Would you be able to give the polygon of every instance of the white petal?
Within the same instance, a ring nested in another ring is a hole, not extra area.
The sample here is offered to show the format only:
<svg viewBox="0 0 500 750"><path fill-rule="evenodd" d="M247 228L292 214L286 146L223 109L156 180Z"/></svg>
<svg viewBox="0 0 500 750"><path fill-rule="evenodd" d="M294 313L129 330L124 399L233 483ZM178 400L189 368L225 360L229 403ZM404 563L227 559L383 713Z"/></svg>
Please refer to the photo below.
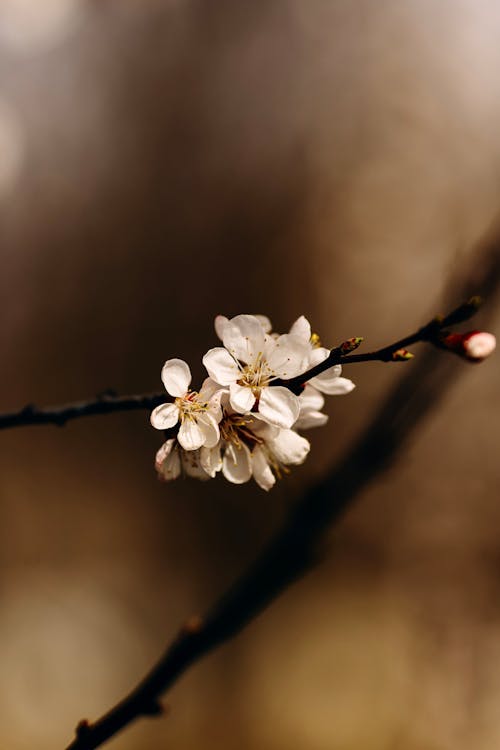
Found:
<svg viewBox="0 0 500 750"><path fill-rule="evenodd" d="M216 334L221 341L223 340L224 330L225 326L229 319L225 316L221 315L217 315L214 321L214 326Z"/></svg>
<svg viewBox="0 0 500 750"><path fill-rule="evenodd" d="M240 375L240 371L235 360L224 347L216 347L208 351L203 358L203 363L209 375L213 380L222 385L228 385L238 379Z"/></svg>
<svg viewBox="0 0 500 750"><path fill-rule="evenodd" d="M258 319L252 315L238 315L230 320L224 327L223 343L227 350L232 354L235 359L245 363L253 363L259 354L264 353L265 333Z"/></svg>
<svg viewBox="0 0 500 750"><path fill-rule="evenodd" d="M269 441L278 435L280 428L265 421L263 419L259 413L252 413L252 422L249 426L253 433L264 440Z"/></svg>
<svg viewBox="0 0 500 750"><path fill-rule="evenodd" d="M259 445L253 451L251 456L252 462L252 473L255 480L261 488L267 491L272 488L276 481L275 477L269 465L265 454L263 450Z"/></svg>
<svg viewBox="0 0 500 750"><path fill-rule="evenodd" d="M274 374L282 378L288 379L297 375L304 371L308 368L310 348L299 337L288 334L284 334L275 340L269 339L266 344L265 358L269 367Z"/></svg>
<svg viewBox="0 0 500 750"><path fill-rule="evenodd" d="M247 447L243 443L238 448L231 443L227 445L223 460L222 469L223 474L227 480L238 485L246 482L251 478L252 473L250 457L250 453Z"/></svg>
<svg viewBox="0 0 500 750"><path fill-rule="evenodd" d="M155 462L155 468L159 472L163 463L170 454L174 445L176 438L171 438L164 443L156 453Z"/></svg>
<svg viewBox="0 0 500 750"><path fill-rule="evenodd" d="M209 376L203 382L201 388L199 392L199 400L207 402L216 394L222 391L223 387Z"/></svg>
<svg viewBox="0 0 500 750"><path fill-rule="evenodd" d="M256 400L251 388L232 383L230 386L230 403L233 409L237 412L243 414L250 412L255 403Z"/></svg>
<svg viewBox="0 0 500 750"><path fill-rule="evenodd" d="M289 389L279 386L271 386L262 389L260 397L258 409L259 413L264 420L272 424L282 428L290 428L298 418L300 410L300 403L298 397L293 394Z"/></svg>
<svg viewBox="0 0 500 750"><path fill-rule="evenodd" d="M170 359L164 363L161 377L167 392L174 397L179 397L185 395L188 391L191 380L191 374L190 369L186 362L180 359Z"/></svg>
<svg viewBox="0 0 500 750"><path fill-rule="evenodd" d="M267 334L271 333L272 329L272 325L270 320L267 316L259 314L254 314L254 318L255 316L261 325L265 333Z"/></svg>
<svg viewBox="0 0 500 750"><path fill-rule="evenodd" d="M201 447L204 443L206 438L205 433L197 422L193 419L185 417L182 421L177 438L181 446L187 451L195 450Z"/></svg>
<svg viewBox="0 0 500 750"><path fill-rule="evenodd" d="M295 335L296 335L307 343L309 343L311 338L311 327L307 319L302 315L295 321L290 329L289 333Z"/></svg>
<svg viewBox="0 0 500 750"><path fill-rule="evenodd" d="M355 384L348 379L341 377L334 376L330 377L322 377L330 371L327 371L320 376L318 376L309 381L315 388L328 395L343 395L349 393L355 388Z"/></svg>
<svg viewBox="0 0 500 750"><path fill-rule="evenodd" d="M309 358L308 369L309 369L327 359L330 353L329 349L322 347L316 347L310 349ZM339 369L338 374L340 374L341 370L341 365L336 365Z"/></svg>
<svg viewBox="0 0 500 750"><path fill-rule="evenodd" d="M192 478L195 478L204 481L210 478L201 465L200 460L200 450L194 451L182 451L182 467L186 475Z"/></svg>
<svg viewBox="0 0 500 750"><path fill-rule="evenodd" d="M181 472L181 462L178 448L176 446L164 460L159 468L158 467L159 478L165 481L170 481L178 478Z"/></svg>
<svg viewBox="0 0 500 750"><path fill-rule="evenodd" d="M211 448L204 446L200 449L200 463L206 473L211 477L215 477L215 474L221 470L222 466L221 447L220 443Z"/></svg>
<svg viewBox="0 0 500 750"><path fill-rule="evenodd" d="M294 429L310 429L316 427L324 426L328 420L328 415L321 412L312 410L301 413L295 424L293 425Z"/></svg>
<svg viewBox="0 0 500 750"><path fill-rule="evenodd" d="M281 430L279 434L275 439L271 441L270 446L272 451L280 463L286 464L302 464L310 450L310 444L305 438L297 434L294 430L288 429Z"/></svg>
<svg viewBox="0 0 500 750"><path fill-rule="evenodd" d="M204 440L203 444L208 448L215 446L219 441L220 434L218 424L212 415L206 412L199 417L198 418L198 424L204 435Z"/></svg>
<svg viewBox="0 0 500 750"><path fill-rule="evenodd" d="M174 426L178 422L179 416L179 408L173 403L164 403L156 407L151 414L150 421L153 427L160 430L164 430Z"/></svg>
<svg viewBox="0 0 500 750"><path fill-rule="evenodd" d="M304 410L315 410L319 411L324 407L325 400L321 393L308 383L299 396L301 415Z"/></svg>

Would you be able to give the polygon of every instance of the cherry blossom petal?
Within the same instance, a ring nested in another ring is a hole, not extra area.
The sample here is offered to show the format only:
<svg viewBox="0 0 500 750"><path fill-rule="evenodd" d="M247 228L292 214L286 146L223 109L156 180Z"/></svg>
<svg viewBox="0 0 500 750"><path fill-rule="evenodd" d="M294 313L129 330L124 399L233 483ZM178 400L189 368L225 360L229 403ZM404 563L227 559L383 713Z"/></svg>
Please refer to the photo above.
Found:
<svg viewBox="0 0 500 750"><path fill-rule="evenodd" d="M282 429L279 434L271 443L271 448L278 461L286 465L291 464L302 464L310 450L310 442L298 434L294 430L288 429Z"/></svg>
<svg viewBox="0 0 500 750"><path fill-rule="evenodd" d="M254 315L238 315L227 322L224 328L223 341L224 345L234 358L245 363L253 363L257 359L258 355L263 353L265 341L265 333L259 320Z"/></svg>
<svg viewBox="0 0 500 750"><path fill-rule="evenodd" d="M316 410L311 410L300 414L299 418L294 425L294 429L310 429L316 427L324 426L328 421L328 415Z"/></svg>
<svg viewBox="0 0 500 750"><path fill-rule="evenodd" d="M290 329L289 333L297 336L308 344L311 338L311 327L309 321L302 315L295 321Z"/></svg>
<svg viewBox="0 0 500 750"><path fill-rule="evenodd" d="M222 470L223 474L227 480L238 485L246 482L251 478L252 473L250 455L249 449L242 443L238 448L231 443L227 445L222 464Z"/></svg>
<svg viewBox="0 0 500 750"><path fill-rule="evenodd" d="M316 347L310 349L309 358L308 369L309 369L318 364L325 361L328 357L330 353L330 350L324 347ZM338 375L341 371L341 365L336 365L339 369Z"/></svg>
<svg viewBox="0 0 500 750"><path fill-rule="evenodd" d="M300 410L300 403L298 397L293 394L289 389L279 386L273 386L262 389L259 402L258 410L261 418L273 425L283 428L290 428L298 418Z"/></svg>
<svg viewBox="0 0 500 750"><path fill-rule="evenodd" d="M199 400L207 402L215 395L223 392L224 388L218 383L210 377L207 377L203 382L201 388L199 392Z"/></svg>
<svg viewBox="0 0 500 750"><path fill-rule="evenodd" d="M156 407L151 414L150 419L151 424L155 429L163 430L171 428L178 422L179 416L179 408L173 403L164 403Z"/></svg>
<svg viewBox="0 0 500 750"><path fill-rule="evenodd" d="M174 437L164 442L156 454L155 461L155 468L160 472L161 466L166 459L170 454L176 440Z"/></svg>
<svg viewBox="0 0 500 750"><path fill-rule="evenodd" d="M219 431L218 423L210 413L206 412L198 417L198 424L204 435L204 440L203 444L208 448L215 446L219 441L220 434Z"/></svg>
<svg viewBox="0 0 500 750"><path fill-rule="evenodd" d="M191 374L190 369L186 362L180 359L170 359L164 363L161 377L167 392L174 397L180 397L186 394L189 388L191 381Z"/></svg>
<svg viewBox="0 0 500 750"><path fill-rule="evenodd" d="M306 409L315 410L319 411L324 407L325 400L322 394L308 383L307 383L299 397L301 412Z"/></svg>
<svg viewBox="0 0 500 750"><path fill-rule="evenodd" d="M250 412L255 403L255 396L250 387L241 386L236 383L232 383L230 386L230 402L231 406L236 412L244 414Z"/></svg>
<svg viewBox="0 0 500 750"><path fill-rule="evenodd" d="M250 425L250 429L259 437L267 441L271 440L278 435L280 428L265 421L264 420L259 413L252 413L252 422Z"/></svg>
<svg viewBox="0 0 500 750"><path fill-rule="evenodd" d="M236 381L240 376L240 370L235 360L224 347L217 347L209 350L204 356L202 361L210 377L218 383L224 386Z"/></svg>
<svg viewBox="0 0 500 750"><path fill-rule="evenodd" d="M182 451L182 468L187 476L204 481L208 480L210 477L205 471L201 465L200 460L200 453L199 449L194 451Z"/></svg>
<svg viewBox="0 0 500 750"><path fill-rule="evenodd" d="M271 333L272 329L272 325L270 320L267 316L259 314L255 314L255 316L261 325L265 333L267 334Z"/></svg>
<svg viewBox="0 0 500 750"><path fill-rule="evenodd" d="M270 369L276 376L287 379L294 377L307 369L309 360L309 348L299 337L288 334L284 334L275 340L271 339L266 342L265 358Z"/></svg>
<svg viewBox="0 0 500 750"><path fill-rule="evenodd" d="M185 417L182 421L177 437L178 441L183 448L188 451L196 450L204 444L206 437L204 430L201 427L195 420L188 417Z"/></svg>
<svg viewBox="0 0 500 750"><path fill-rule="evenodd" d="M263 449L258 445L253 451L251 457L252 471L253 477L259 486L266 491L270 490L274 485L276 481L275 477L270 467Z"/></svg>
<svg viewBox="0 0 500 750"><path fill-rule="evenodd" d="M209 449L205 444L200 450L200 463L206 473L211 477L215 477L215 474L221 470L222 464L221 447L219 443Z"/></svg>
<svg viewBox="0 0 500 750"><path fill-rule="evenodd" d="M350 380L342 377L334 376L326 377L330 371L328 369L326 372L321 374L321 376L317 376L309 381L315 388L328 395L343 395L349 393L355 388L355 384Z"/></svg>
<svg viewBox="0 0 500 750"><path fill-rule="evenodd" d="M225 327L229 320L226 316L221 315L217 315L214 321L214 326L216 334L222 342L224 334Z"/></svg>
<svg viewBox="0 0 500 750"><path fill-rule="evenodd" d="M158 468L159 478L164 481L172 481L179 477L181 470L181 461L178 447L174 447L161 464L162 465Z"/></svg>

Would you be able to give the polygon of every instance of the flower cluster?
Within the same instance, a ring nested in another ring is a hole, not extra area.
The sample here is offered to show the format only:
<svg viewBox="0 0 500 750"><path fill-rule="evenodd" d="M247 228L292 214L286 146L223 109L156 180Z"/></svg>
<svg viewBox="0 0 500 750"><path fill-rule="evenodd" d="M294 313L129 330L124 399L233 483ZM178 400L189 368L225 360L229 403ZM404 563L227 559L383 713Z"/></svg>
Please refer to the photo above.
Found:
<svg viewBox="0 0 500 750"><path fill-rule="evenodd" d="M355 384L341 376L341 366L336 365L311 378L297 396L285 383L327 360L330 351L320 345L319 337L311 332L310 324L302 315L286 334L280 335L272 331L271 322L264 316L243 314L230 319L219 315L215 321L215 330L223 345L209 350L202 359L208 375L199 391L190 390L191 374L189 366L181 359L169 359L162 369L162 380L167 392L174 400L156 406L151 415L151 424L157 429L167 432L167 439L157 453L155 465L160 478L166 481L185 475L206 480L221 472L226 479L235 484L245 483L253 478L262 489L269 490L282 475L289 472L289 466L303 463L310 449L310 444L300 431L325 424L328 418L323 412L324 394L337 395L349 393Z"/></svg>

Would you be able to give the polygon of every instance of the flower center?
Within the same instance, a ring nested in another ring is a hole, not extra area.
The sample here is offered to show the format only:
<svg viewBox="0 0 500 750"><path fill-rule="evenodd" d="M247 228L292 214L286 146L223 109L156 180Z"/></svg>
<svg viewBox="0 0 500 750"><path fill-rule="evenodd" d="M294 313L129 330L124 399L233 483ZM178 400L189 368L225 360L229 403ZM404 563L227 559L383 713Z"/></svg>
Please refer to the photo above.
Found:
<svg viewBox="0 0 500 750"><path fill-rule="evenodd" d="M254 434L251 428L255 420L251 417L238 414L226 414L220 423L219 427L222 439L240 449L243 443L251 449L256 445L264 442L261 438Z"/></svg>
<svg viewBox="0 0 500 750"><path fill-rule="evenodd" d="M196 420L197 416L206 411L208 407L207 403L198 400L199 394L195 391L191 391L181 397L177 397L175 400L175 404L179 410L181 420L187 418L192 420Z"/></svg>
<svg viewBox="0 0 500 750"><path fill-rule="evenodd" d="M271 369L261 353L259 353L253 363L241 367L241 376L237 382L239 385L251 388L255 396L259 396L261 388L266 387L275 376L275 374Z"/></svg>

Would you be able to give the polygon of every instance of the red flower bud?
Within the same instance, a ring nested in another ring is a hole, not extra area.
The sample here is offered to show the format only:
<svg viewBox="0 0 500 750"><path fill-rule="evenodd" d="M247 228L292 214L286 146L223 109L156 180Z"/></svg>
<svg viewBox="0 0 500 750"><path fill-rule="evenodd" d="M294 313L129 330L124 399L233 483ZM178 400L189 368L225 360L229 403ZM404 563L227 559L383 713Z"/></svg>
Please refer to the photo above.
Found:
<svg viewBox="0 0 500 750"><path fill-rule="evenodd" d="M463 334L451 333L443 337L440 342L443 347L470 361L479 362L486 358L495 350L496 344L496 337L491 333L474 330Z"/></svg>

